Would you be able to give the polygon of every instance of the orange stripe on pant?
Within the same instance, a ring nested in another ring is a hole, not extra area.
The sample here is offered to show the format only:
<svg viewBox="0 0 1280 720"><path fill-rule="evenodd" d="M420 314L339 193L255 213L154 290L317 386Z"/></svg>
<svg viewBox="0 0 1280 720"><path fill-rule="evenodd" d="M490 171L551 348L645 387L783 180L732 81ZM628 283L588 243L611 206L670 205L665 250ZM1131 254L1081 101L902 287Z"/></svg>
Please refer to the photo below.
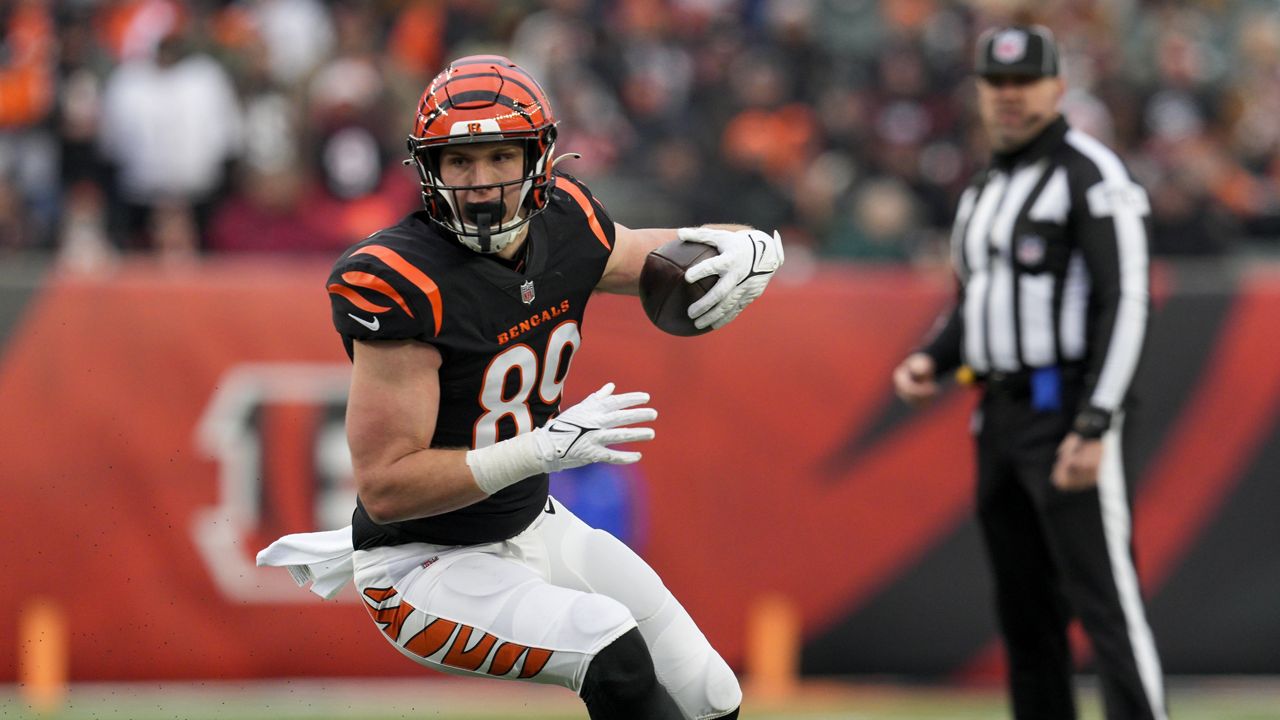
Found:
<svg viewBox="0 0 1280 720"><path fill-rule="evenodd" d="M466 649L473 630L471 626L461 625L459 630L448 652L442 660L443 664L456 668L477 671L487 658L496 641L493 635L487 633L470 649Z"/></svg>
<svg viewBox="0 0 1280 720"><path fill-rule="evenodd" d="M416 655L425 658L439 651L450 638L457 627L457 623L441 619L436 619L430 623L420 632L412 638L405 644L405 648Z"/></svg>
<svg viewBox="0 0 1280 720"><path fill-rule="evenodd" d="M474 631L473 627L436 617L404 644L405 649L420 657L426 658L436 653L452 638L449 649L441 663L454 668L478 672L497 643L497 637L485 632L473 648L467 647ZM505 642L498 646L487 673L494 676L505 676L523 659L519 679L529 679L540 673L553 654L550 650L531 647L512 642ZM392 641L398 642L405 621L417 608L402 600L398 605L379 609L366 601L366 608L374 620ZM367 588L362 592L368 599L380 604L399 594L394 588Z"/></svg>

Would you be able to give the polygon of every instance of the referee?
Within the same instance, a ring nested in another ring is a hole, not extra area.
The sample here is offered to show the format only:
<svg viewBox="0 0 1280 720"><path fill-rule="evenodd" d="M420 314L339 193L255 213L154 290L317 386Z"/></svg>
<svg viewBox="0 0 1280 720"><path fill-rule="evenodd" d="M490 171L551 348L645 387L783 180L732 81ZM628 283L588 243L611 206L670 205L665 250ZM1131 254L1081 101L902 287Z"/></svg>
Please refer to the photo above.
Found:
<svg viewBox="0 0 1280 720"><path fill-rule="evenodd" d="M1069 126L1056 109L1064 92L1056 44L1048 28L1032 26L990 29L979 38L976 55L978 107L994 156L960 197L952 234L952 256L959 287L958 299L923 349L908 356L892 374L897 394L912 406L929 401L938 391L937 377L953 371L971 373L984 392L973 424L977 450L977 505L979 522L994 575L998 618L1009 660L1009 686L1016 719L1075 718L1071 655L1066 630L1070 618L1078 616L1094 648L1107 720L1165 718L1162 674L1133 562L1129 491L1122 463L1123 408L1142 351L1148 312L1148 200L1116 154L1097 140Z"/></svg>

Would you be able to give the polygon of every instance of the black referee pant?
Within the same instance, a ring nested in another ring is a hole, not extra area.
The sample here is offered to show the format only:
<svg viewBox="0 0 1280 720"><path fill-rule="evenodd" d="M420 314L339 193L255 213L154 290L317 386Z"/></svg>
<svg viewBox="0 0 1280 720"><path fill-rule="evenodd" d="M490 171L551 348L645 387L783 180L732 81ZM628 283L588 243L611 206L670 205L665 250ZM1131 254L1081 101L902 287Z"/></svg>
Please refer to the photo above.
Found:
<svg viewBox="0 0 1280 720"><path fill-rule="evenodd" d="M1098 488L1066 493L1053 488L1050 478L1058 445L1068 432L1080 390L1073 382L1064 388L1063 411L1036 411L1023 387L1013 382L1009 388L988 385L981 406L981 424L976 437L978 466L977 514L993 571L998 618L1009 661L1009 684L1015 718L1022 720L1070 719L1076 717L1072 680L1073 666L1066 630L1071 617L1079 617L1094 650L1107 720L1162 720L1166 717L1160 666L1138 586L1132 551L1130 515L1131 500L1119 451L1122 419L1118 414L1106 438Z"/></svg>

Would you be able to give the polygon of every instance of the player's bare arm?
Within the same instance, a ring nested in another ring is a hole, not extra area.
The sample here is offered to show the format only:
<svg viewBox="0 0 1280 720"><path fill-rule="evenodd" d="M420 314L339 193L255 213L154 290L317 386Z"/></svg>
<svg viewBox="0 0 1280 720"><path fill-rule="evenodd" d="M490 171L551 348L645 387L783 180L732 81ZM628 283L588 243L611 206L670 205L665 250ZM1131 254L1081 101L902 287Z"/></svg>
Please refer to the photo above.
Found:
<svg viewBox="0 0 1280 720"><path fill-rule="evenodd" d="M596 290L617 294L639 295L639 277L646 257L652 250L677 238L677 229L631 229L615 222L615 234L614 247Z"/></svg>
<svg viewBox="0 0 1280 720"><path fill-rule="evenodd" d="M465 449L433 449L428 446L435 429L440 392L438 371L442 360L438 349L417 341L356 342L353 363L353 372L346 418L348 441L351 451L356 487L367 512L375 522L383 523L436 515L466 506L485 498L487 494L478 487L465 461Z"/></svg>

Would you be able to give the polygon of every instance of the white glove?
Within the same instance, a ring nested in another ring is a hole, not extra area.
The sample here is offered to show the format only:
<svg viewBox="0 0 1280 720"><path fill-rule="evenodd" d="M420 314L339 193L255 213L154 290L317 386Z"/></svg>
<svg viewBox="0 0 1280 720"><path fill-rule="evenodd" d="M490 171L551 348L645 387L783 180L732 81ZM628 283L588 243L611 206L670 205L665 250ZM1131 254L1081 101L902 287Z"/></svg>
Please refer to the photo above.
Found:
<svg viewBox="0 0 1280 720"><path fill-rule="evenodd" d="M732 320L748 305L762 293L775 272L784 263L784 253L780 236L775 230L772 236L757 229L732 231L702 227L678 229L677 234L680 239L714 246L720 252L717 256L704 260L690 268L685 275L686 281L692 283L712 275L718 275L719 279L709 292L689 307L689 314L698 329L709 327L718 329Z"/></svg>
<svg viewBox="0 0 1280 720"><path fill-rule="evenodd" d="M544 472L553 472L597 462L616 464L632 464L642 459L640 452L625 452L608 447L614 444L651 440L655 437L654 429L645 427L623 427L656 420L657 410L645 407L634 407L649 402L650 396L642 391L613 395L615 384L608 383L534 432Z"/></svg>
<svg viewBox="0 0 1280 720"><path fill-rule="evenodd" d="M615 384L608 384L552 419L545 426L484 448L468 451L465 458L478 486L488 494L492 494L514 483L542 472L548 473L593 463L630 464L641 460L641 453L614 449L610 445L652 440L655 435L653 428L628 426L656 420L657 410L639 406L649 401L650 396L642 391L613 395Z"/></svg>

